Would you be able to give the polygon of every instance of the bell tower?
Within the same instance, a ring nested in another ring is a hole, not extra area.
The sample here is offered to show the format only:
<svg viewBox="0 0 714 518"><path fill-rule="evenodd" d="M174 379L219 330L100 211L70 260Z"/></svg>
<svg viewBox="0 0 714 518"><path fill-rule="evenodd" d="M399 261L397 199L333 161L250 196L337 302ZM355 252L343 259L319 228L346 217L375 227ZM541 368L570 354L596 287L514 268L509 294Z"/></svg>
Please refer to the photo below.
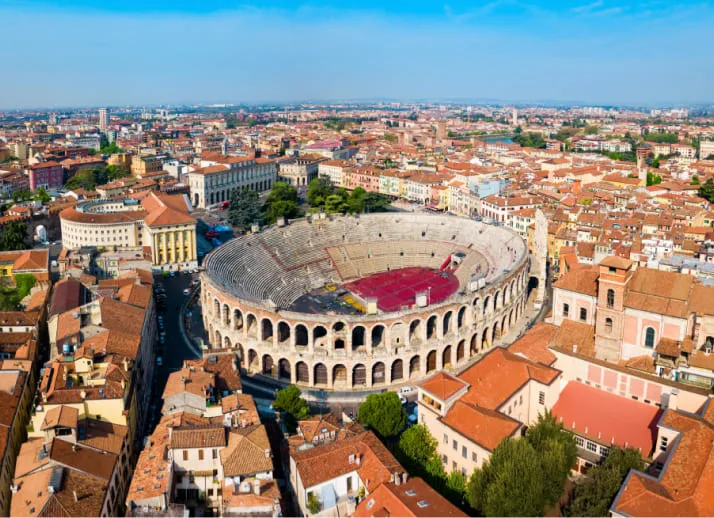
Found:
<svg viewBox="0 0 714 518"><path fill-rule="evenodd" d="M625 258L610 256L601 261L599 267L598 291L595 330L595 353L597 358L605 361L616 362L621 359L621 348L624 330L624 300L628 283L632 276L632 262Z"/></svg>

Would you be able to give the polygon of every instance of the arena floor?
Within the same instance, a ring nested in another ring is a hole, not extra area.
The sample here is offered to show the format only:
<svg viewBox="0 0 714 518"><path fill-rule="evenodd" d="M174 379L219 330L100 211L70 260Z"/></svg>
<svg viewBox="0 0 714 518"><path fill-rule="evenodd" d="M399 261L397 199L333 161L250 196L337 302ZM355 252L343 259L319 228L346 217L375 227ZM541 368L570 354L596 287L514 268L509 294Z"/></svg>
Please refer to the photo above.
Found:
<svg viewBox="0 0 714 518"><path fill-rule="evenodd" d="M364 299L376 298L378 309L384 312L393 312L405 307L412 307L415 303L415 298L418 293L429 292L429 304L439 303L446 299L458 290L459 280L451 273L420 267L414 267L377 273L346 284L343 287Z"/></svg>

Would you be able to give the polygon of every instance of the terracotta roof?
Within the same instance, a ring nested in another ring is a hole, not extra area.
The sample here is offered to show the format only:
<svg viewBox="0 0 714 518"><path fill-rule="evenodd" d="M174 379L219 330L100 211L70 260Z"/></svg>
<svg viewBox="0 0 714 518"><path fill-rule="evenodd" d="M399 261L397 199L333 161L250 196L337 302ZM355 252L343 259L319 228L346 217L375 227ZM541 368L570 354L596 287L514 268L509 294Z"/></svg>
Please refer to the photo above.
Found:
<svg viewBox="0 0 714 518"><path fill-rule="evenodd" d="M577 346L576 352L581 355L594 357L595 353L595 330L594 326L568 319L564 319L556 333L552 345L558 348L562 348L568 350L573 350L573 346Z"/></svg>
<svg viewBox="0 0 714 518"><path fill-rule="evenodd" d="M90 475L108 482L111 479L118 456L112 453L100 451L80 445L74 445L61 439L55 438L49 450L49 456L52 461L64 465L73 469Z"/></svg>
<svg viewBox="0 0 714 518"><path fill-rule="evenodd" d="M597 283L599 276L599 269L596 265L589 268L581 268L567 273L554 283L553 287L575 292L595 297L597 294Z"/></svg>
<svg viewBox="0 0 714 518"><path fill-rule="evenodd" d="M226 447L226 431L221 425L220 427L194 428L174 428L171 434L170 443L170 448L174 449L180 448Z"/></svg>
<svg viewBox="0 0 714 518"><path fill-rule="evenodd" d="M354 517L388 516L393 517L463 517L467 516L444 497L433 489L420 478L410 478L404 483L397 485L392 482L382 484L360 502L353 514Z"/></svg>
<svg viewBox="0 0 714 518"><path fill-rule="evenodd" d="M418 386L440 400L445 401L460 391L468 387L467 383L451 375L444 371L440 371L433 375Z"/></svg>
<svg viewBox="0 0 714 518"><path fill-rule="evenodd" d="M480 407L458 399L449 409L447 414L443 417L441 421L464 436L492 452L504 438L511 436L520 429L521 425L518 421L499 412Z"/></svg>
<svg viewBox="0 0 714 518"><path fill-rule="evenodd" d="M532 329L528 331L520 338L507 348L512 353L521 355L533 361L552 366L556 359L556 357L548 348L559 328L552 324L538 322Z"/></svg>
<svg viewBox="0 0 714 518"><path fill-rule="evenodd" d="M222 463L225 477L250 476L259 473L273 470L273 465L270 445L264 425L259 424L245 428L234 428L230 430L227 447L220 452L221 463Z"/></svg>
<svg viewBox="0 0 714 518"><path fill-rule="evenodd" d="M77 428L77 424L79 413L78 409L70 406L60 405L47 411L45 417L41 426L41 430L47 430L58 426L72 428Z"/></svg>
<svg viewBox="0 0 714 518"><path fill-rule="evenodd" d="M615 256L608 256L601 261L600 265L608 267L611 267L628 270L632 265L632 262L629 260L621 257Z"/></svg>
<svg viewBox="0 0 714 518"><path fill-rule="evenodd" d="M566 428L576 434L590 438L602 444L614 444L621 447L633 447L639 449L644 457L649 457L653 450L657 435L657 423L662 413L658 407L623 397L571 380L562 391L557 402L552 409L552 413Z"/></svg>

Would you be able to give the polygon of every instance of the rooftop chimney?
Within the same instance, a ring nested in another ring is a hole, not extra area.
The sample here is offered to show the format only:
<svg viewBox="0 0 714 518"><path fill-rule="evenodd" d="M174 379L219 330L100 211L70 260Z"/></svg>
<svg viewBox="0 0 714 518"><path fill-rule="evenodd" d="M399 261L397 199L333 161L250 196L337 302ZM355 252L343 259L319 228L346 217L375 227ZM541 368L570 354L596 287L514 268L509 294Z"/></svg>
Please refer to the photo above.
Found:
<svg viewBox="0 0 714 518"><path fill-rule="evenodd" d="M73 495L75 502L78 502L79 498L78 497L77 491L75 490L73 490Z"/></svg>
<svg viewBox="0 0 714 518"><path fill-rule="evenodd" d="M256 479L253 482L253 486L254 494L256 495L260 495L261 493L261 487L260 480Z"/></svg>

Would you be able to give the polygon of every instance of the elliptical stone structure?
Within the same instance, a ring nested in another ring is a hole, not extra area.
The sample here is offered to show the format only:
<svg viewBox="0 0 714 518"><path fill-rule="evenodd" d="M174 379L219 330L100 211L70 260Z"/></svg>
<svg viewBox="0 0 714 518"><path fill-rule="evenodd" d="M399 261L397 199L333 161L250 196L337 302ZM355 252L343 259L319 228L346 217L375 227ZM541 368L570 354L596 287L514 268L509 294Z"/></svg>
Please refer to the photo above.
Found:
<svg viewBox="0 0 714 518"><path fill-rule="evenodd" d="M356 216L316 217L276 226L231 240L208 255L203 266L201 300L205 327L209 336L209 353L237 352L245 369L306 387L358 391L417 381L441 369L458 370L478 354L490 349L504 333L525 324L524 316L528 295L530 259L524 239L510 230L463 218L422 214L388 213ZM442 302L387 313L329 314L298 312L293 304L301 296L328 283L340 284L382 271L418 266L437 269L456 254L460 258L453 271L459 282L458 290Z"/></svg>

